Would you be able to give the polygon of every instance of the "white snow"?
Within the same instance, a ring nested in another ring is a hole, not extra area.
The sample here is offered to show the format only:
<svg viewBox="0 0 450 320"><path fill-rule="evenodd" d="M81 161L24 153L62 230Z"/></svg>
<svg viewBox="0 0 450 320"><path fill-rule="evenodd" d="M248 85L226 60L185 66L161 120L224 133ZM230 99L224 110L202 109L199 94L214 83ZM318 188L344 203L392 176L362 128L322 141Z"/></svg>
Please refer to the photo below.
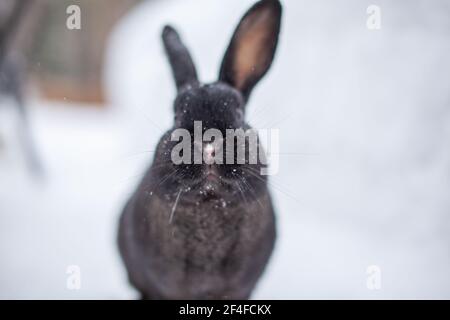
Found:
<svg viewBox="0 0 450 320"><path fill-rule="evenodd" d="M366 7L373 3L359 0L313 1L284 0L285 14L280 48L272 70L252 95L247 116L256 128L280 128L280 172L270 180L278 215L278 241L274 256L253 298L295 299L326 298L450 298L450 196L450 134L449 17L450 7L446 1L377 1L382 11L382 30L372 32L366 28ZM146 1L134 9L117 27L111 39L106 61L105 82L112 108L105 111L37 101L33 107L33 127L46 169L46 179L33 181L24 169L17 150L11 147L0 149L0 298L133 298L137 294L128 286L115 244L117 219L123 205L151 160L157 140L171 124L175 91L159 38L162 26L169 21L176 26L191 50L203 81L214 81L229 38L238 20L253 1L249 0L228 0L226 7L221 1L201 0ZM68 290L66 268L71 265L80 265L82 277L81 291ZM381 267L381 290L368 290L366 269L373 264Z"/></svg>

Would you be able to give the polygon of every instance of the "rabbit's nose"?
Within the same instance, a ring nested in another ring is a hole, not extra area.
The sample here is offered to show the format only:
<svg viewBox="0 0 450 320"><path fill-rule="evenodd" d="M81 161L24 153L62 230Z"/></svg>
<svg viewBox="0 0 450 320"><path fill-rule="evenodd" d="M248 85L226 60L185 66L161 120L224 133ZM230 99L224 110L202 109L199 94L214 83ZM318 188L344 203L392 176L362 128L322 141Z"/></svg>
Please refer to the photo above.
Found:
<svg viewBox="0 0 450 320"><path fill-rule="evenodd" d="M216 148L215 147L213 144L205 144L204 149L203 147L204 160L206 164L210 165L214 163L215 159Z"/></svg>

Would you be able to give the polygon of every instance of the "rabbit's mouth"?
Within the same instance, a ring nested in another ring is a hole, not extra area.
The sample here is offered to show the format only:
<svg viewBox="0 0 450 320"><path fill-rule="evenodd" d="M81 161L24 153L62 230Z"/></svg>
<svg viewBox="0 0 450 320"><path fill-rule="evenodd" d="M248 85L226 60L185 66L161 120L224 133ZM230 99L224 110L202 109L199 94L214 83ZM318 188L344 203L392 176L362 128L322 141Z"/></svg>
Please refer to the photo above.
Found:
<svg viewBox="0 0 450 320"><path fill-rule="evenodd" d="M221 197L229 193L232 186L232 181L230 181L221 175L217 169L212 166L205 169L202 174L200 178L195 180L191 180L191 190L196 190L200 196L203 200L213 199Z"/></svg>
<svg viewBox="0 0 450 320"><path fill-rule="evenodd" d="M204 172L204 176L203 180L205 185L215 185L224 187L225 186L229 186L233 184L233 181L227 178L227 177L220 173L219 169L215 166L213 165L209 165L205 168Z"/></svg>
<svg viewBox="0 0 450 320"><path fill-rule="evenodd" d="M215 172L206 172L203 179L202 184L202 188L204 192L205 195L209 196L213 196L217 195L224 186L224 183L221 177Z"/></svg>
<svg viewBox="0 0 450 320"><path fill-rule="evenodd" d="M221 181L221 177L218 173L215 167L211 166L208 166L205 173L205 181L209 183L219 184Z"/></svg>

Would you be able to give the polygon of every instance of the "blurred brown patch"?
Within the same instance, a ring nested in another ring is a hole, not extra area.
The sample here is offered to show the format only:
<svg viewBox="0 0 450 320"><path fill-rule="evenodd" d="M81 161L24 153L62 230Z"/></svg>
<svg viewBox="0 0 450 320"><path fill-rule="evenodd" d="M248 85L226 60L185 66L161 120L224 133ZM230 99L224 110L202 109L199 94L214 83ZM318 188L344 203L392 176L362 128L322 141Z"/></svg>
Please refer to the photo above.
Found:
<svg viewBox="0 0 450 320"><path fill-rule="evenodd" d="M35 84L45 98L53 100L69 100L73 102L92 103L99 104L105 101L102 87L103 63L107 41L111 31L120 18L140 0L79 0L75 2L71 0L35 0L34 14L28 14L30 18L22 27L21 47L28 57L28 66ZM70 14L66 13L67 7L76 4L81 8L81 30L69 30L65 24Z"/></svg>

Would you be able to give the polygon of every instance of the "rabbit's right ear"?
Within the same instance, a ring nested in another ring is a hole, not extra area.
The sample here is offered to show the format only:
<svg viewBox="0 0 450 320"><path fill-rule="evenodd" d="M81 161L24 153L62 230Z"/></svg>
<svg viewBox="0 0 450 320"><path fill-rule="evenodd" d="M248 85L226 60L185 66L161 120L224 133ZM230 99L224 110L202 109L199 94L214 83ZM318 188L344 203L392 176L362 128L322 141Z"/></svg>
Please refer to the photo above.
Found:
<svg viewBox="0 0 450 320"><path fill-rule="evenodd" d="M163 30L162 37L166 53L169 59L175 81L178 91L187 85L198 84L198 79L196 69L188 50L181 40L176 30L170 26L165 26Z"/></svg>
<svg viewBox="0 0 450 320"><path fill-rule="evenodd" d="M279 0L260 0L247 12L240 22L233 36L222 63L219 80L227 83L241 91L246 101L247 100L253 88L266 73L269 69L273 60L277 46L281 24L282 8Z"/></svg>

